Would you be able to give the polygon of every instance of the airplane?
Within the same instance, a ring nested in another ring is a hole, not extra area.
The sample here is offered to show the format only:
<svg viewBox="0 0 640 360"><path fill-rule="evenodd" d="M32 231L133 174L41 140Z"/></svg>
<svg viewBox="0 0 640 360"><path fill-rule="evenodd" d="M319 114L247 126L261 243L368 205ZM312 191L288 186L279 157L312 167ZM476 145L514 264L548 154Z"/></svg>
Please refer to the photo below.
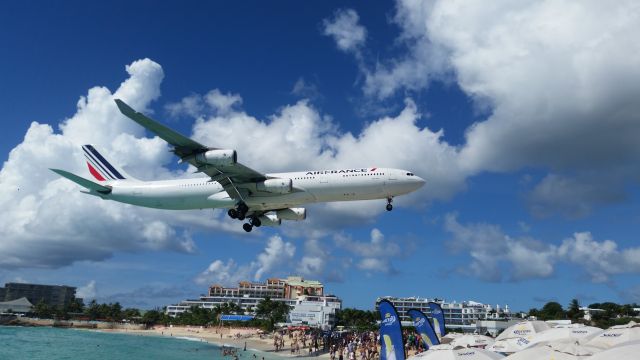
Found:
<svg viewBox="0 0 640 360"><path fill-rule="evenodd" d="M134 178L110 162L92 145L82 146L89 172L96 182L60 169L51 170L85 188L84 193L102 198L132 205L159 209L176 210L219 208L228 209L227 213L230 218L245 221L242 228L249 233L255 227L281 225L282 220L305 220L307 213L304 204L328 202L383 199L387 200L386 210L391 211L393 197L410 193L422 187L426 182L412 172L399 169L370 167L278 173L262 173L239 163L236 150L208 147L188 138L133 109L120 99L114 99L121 113L166 141L173 147L172 152L180 158L180 162L187 162L209 177L172 180L142 181Z"/></svg>

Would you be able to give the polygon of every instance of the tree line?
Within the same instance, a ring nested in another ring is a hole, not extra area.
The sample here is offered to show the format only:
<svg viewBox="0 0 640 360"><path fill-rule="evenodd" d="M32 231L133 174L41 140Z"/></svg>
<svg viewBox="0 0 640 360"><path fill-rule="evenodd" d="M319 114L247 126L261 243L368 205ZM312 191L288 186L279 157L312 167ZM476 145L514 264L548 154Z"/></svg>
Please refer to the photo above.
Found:
<svg viewBox="0 0 640 360"><path fill-rule="evenodd" d="M361 310L353 308L346 308L337 312L336 319L336 326L343 326L346 328L360 331L373 330L378 330L377 320L379 320L379 314L375 311L365 310Z"/></svg>
<svg viewBox="0 0 640 360"><path fill-rule="evenodd" d="M88 320L98 320L118 322L123 320L132 321L141 319L141 310L134 308L123 308L119 302L98 304L94 299L86 306L82 300L76 298L68 304L62 307L49 305L41 299L33 308L32 315L41 318L50 318L67 320L73 318L78 318Z"/></svg>
<svg viewBox="0 0 640 360"><path fill-rule="evenodd" d="M180 313L175 317L167 316L164 311L155 310L147 311L143 316L143 322L149 326L156 324L192 325L197 326L218 325L221 323L220 316L224 314L229 315L243 315L244 311L240 306L234 303L226 303L216 306L210 309L194 306L184 312ZM279 301L274 301L267 297L259 302L253 310L255 317L249 321L234 323L239 326L256 327L261 328L267 331L272 331L277 323L281 323L286 322L290 308L286 303Z"/></svg>
<svg viewBox="0 0 640 360"><path fill-rule="evenodd" d="M98 304L94 299L87 306L79 299L75 299L65 307L52 307L41 300L33 308L32 315L42 318L51 318L68 320L73 318L82 320L118 322L124 321L143 324L150 326L158 324L169 325L182 325L203 326L220 325L220 315L226 314L243 315L245 311L236 303L225 303L210 309L194 306L174 317L167 315L164 309L157 308L152 310L142 311L136 308L123 308L119 302ZM250 321L236 324L236 325L258 327L270 331L280 322L286 322L290 307L282 301L274 301L269 298L265 298L258 303L254 310L255 318Z"/></svg>
<svg viewBox="0 0 640 360"><path fill-rule="evenodd" d="M598 309L603 311L597 311L591 312L591 320L584 320L584 311L580 310L581 305L577 299L572 299L565 310L560 303L552 301L547 303L540 309L534 308L530 309L528 315L533 316L540 320L549 320L568 319L573 321L603 328L607 328L614 325L626 324L634 317L638 316L639 312L634 310L634 308L640 308L639 304L617 304L612 302L592 303L586 307L590 309Z"/></svg>

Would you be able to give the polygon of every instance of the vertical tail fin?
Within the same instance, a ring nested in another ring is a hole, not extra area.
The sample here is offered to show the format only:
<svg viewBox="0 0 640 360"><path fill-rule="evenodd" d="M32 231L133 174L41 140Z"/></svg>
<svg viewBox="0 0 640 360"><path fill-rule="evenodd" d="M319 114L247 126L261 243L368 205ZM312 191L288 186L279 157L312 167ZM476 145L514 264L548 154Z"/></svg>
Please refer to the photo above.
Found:
<svg viewBox="0 0 640 360"><path fill-rule="evenodd" d="M137 180L130 176L120 168L113 165L91 145L83 145L82 147L89 171L94 178L99 181L131 180Z"/></svg>

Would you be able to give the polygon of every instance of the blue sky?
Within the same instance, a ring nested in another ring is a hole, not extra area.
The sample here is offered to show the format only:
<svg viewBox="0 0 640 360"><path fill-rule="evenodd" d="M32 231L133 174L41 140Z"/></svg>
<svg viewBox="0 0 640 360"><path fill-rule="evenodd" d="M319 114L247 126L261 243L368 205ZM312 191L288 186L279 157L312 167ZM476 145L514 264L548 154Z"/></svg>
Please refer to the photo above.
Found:
<svg viewBox="0 0 640 360"><path fill-rule="evenodd" d="M637 11L622 3L603 10L597 1L578 4L511 2L488 7L479 2L461 6L457 1L411 2L278 2L111 2L106 4L67 1L61 4L8 2L0 14L0 102L4 139L0 146L4 163L0 175L0 280L67 284L82 287L82 295L146 308L171 303L206 292L206 284L298 274L325 282L327 291L343 297L345 305L372 309L376 297L384 295L433 297L509 305L518 311L540 306L552 299L565 304L575 297L585 304L603 301L640 302L638 279L640 268L638 189L640 72ZM236 147L242 162L264 172L354 166L408 167L429 182L419 193L398 199L394 211L386 214L383 202L309 206L309 220L246 234L220 212L197 211L180 214L107 203L78 194L78 189L48 172L48 166L83 172L79 146L91 141L136 177L147 179L189 176L167 152L166 145L122 118L111 101L117 94L170 126L211 145Z"/></svg>

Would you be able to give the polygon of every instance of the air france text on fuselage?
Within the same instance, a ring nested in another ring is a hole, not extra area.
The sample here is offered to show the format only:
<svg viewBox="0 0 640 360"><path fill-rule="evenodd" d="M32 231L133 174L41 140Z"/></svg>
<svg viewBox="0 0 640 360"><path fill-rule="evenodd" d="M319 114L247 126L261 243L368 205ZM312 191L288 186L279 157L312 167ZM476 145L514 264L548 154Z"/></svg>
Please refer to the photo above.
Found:
<svg viewBox="0 0 640 360"><path fill-rule="evenodd" d="M327 174L348 173L365 173L371 171L373 171L377 168L374 168L370 170L368 169L348 169L334 170L314 171L310 171L305 174L307 175L316 175Z"/></svg>

